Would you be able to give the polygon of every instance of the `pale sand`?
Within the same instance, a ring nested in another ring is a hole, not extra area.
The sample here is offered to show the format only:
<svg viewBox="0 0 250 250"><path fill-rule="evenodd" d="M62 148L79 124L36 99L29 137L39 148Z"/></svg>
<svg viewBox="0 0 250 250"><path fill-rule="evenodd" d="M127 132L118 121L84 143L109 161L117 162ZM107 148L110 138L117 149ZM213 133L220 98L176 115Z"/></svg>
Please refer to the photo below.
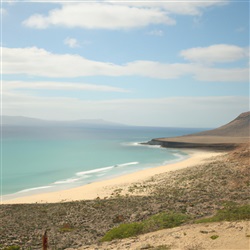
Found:
<svg viewBox="0 0 250 250"><path fill-rule="evenodd" d="M98 197L101 198L110 197L114 190L122 188L124 190L130 186L134 183L145 181L155 175L194 166L203 163L209 159L209 158L223 154L223 153L214 152L206 151L190 150L186 150L190 157L180 162L175 163L153 168L143 170L130 174L125 175L108 180L93 183L79 187L61 191L46 193L39 194L7 200L0 202L3 204L10 204L33 203L47 203L64 202L82 200L89 200L94 199Z"/></svg>

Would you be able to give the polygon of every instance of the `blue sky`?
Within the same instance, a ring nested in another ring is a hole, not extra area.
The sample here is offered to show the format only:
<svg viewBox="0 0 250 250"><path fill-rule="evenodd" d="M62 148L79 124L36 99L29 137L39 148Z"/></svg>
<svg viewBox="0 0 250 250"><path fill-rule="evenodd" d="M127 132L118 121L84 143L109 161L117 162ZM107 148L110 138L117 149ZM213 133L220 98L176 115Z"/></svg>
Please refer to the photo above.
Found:
<svg viewBox="0 0 250 250"><path fill-rule="evenodd" d="M2 115L18 115L57 120L92 119L98 118L127 124L153 126L203 127L216 127L229 121L242 112L249 111L249 1L241 1L125 1L20 1L1 1L2 35L1 39L2 67Z"/></svg>

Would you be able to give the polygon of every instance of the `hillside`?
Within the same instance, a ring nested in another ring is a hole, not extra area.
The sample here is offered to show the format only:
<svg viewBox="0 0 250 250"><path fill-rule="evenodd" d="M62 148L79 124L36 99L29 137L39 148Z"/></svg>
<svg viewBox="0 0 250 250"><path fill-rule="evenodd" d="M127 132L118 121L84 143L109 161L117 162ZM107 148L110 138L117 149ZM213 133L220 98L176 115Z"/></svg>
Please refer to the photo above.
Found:
<svg viewBox="0 0 250 250"><path fill-rule="evenodd" d="M165 138L157 138L152 140L147 144L154 145L161 145L162 147L175 148L197 148L201 149L202 148L216 150L229 150L235 148L239 144L248 142L250 137L249 135L250 129L250 112L246 112L241 114L236 118L230 122L218 128L211 130L200 132L195 134L191 134L177 137Z"/></svg>
<svg viewBox="0 0 250 250"><path fill-rule="evenodd" d="M201 132L194 134L196 136L223 136L242 137L249 137L250 129L250 112L245 112L241 114L236 118L227 124L215 129L207 131Z"/></svg>

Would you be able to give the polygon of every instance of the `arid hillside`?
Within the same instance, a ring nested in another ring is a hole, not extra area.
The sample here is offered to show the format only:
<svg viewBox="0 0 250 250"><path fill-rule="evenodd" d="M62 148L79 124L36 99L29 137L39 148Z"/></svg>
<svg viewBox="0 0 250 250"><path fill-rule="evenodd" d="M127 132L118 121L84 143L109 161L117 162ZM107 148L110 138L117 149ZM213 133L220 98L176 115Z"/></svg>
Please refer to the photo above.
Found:
<svg viewBox="0 0 250 250"><path fill-rule="evenodd" d="M236 118L232 121L216 129L211 130L202 132L193 135L202 136L224 136L243 137L249 137L250 129L250 112L245 112L241 114Z"/></svg>
<svg viewBox="0 0 250 250"><path fill-rule="evenodd" d="M241 114L235 119L227 124L215 129L201 132L193 134L175 137L167 138L157 138L152 140L147 144L156 145L161 145L162 147L175 148L202 148L216 150L230 150L236 148L238 144L245 143L249 142L250 134L249 135L250 129L250 112L246 112Z"/></svg>

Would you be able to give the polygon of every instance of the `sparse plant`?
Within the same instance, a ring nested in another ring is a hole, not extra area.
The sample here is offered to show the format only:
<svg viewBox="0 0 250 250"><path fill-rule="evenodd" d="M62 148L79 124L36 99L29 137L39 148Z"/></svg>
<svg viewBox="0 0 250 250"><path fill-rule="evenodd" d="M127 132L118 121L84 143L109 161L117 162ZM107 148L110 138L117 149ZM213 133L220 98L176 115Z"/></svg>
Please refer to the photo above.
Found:
<svg viewBox="0 0 250 250"><path fill-rule="evenodd" d="M4 248L3 250L20 250L20 247L16 245L12 245L14 246L9 246Z"/></svg>
<svg viewBox="0 0 250 250"><path fill-rule="evenodd" d="M101 241L110 241L114 239L119 239L126 238L139 235L140 234L154 231L166 228L172 228L180 225L186 221L188 220L188 216L183 214L175 213L161 213L152 216L149 218L141 222L136 223L132 223L122 224L108 231Z"/></svg>
<svg viewBox="0 0 250 250"><path fill-rule="evenodd" d="M245 220L249 220L250 218L250 205L236 206L235 204L231 204L226 206L225 205L224 209L218 211L213 217L197 220L197 223L216 222L223 221L230 221Z"/></svg>
<svg viewBox="0 0 250 250"><path fill-rule="evenodd" d="M149 232L158 230L166 228L171 228L176 227L182 224L186 221L187 221L189 217L187 215L179 213L161 213L152 216L146 220L142 222L143 224L143 231L145 232Z"/></svg>
<svg viewBox="0 0 250 250"><path fill-rule="evenodd" d="M213 240L217 239L219 236L217 235L212 235L210 238Z"/></svg>
<svg viewBox="0 0 250 250"><path fill-rule="evenodd" d="M110 241L114 239L121 239L130 237L138 235L142 233L143 225L140 223L130 223L126 224L122 224L117 227L114 228L107 232L105 236L100 240L102 241Z"/></svg>

